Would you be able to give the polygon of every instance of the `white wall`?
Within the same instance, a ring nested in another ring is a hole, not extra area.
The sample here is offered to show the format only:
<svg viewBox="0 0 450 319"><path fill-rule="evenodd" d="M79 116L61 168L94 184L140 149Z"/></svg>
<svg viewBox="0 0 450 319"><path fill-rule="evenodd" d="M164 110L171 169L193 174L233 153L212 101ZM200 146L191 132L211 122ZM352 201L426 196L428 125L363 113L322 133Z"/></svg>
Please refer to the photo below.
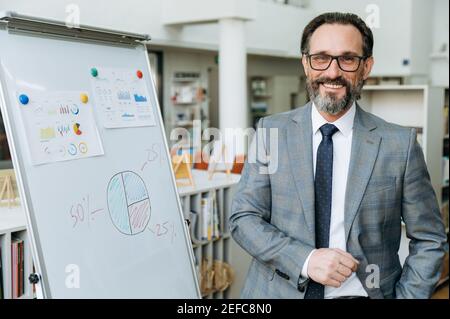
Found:
<svg viewBox="0 0 450 319"><path fill-rule="evenodd" d="M439 53L443 56L434 58L431 61L431 80L434 85L449 87L449 12L449 0L434 0L432 31L432 53ZM444 45L447 49L443 52L439 52Z"/></svg>
<svg viewBox="0 0 450 319"><path fill-rule="evenodd" d="M269 89L272 96L268 103L269 107L268 112L270 114L278 113L290 110L290 94L295 92L299 94L299 100L303 101L304 99L300 97L305 93L305 89L299 85L300 77L304 76L303 68L299 57L293 58L261 57L260 56L252 55L248 57L248 78L261 76L269 78Z"/></svg>
<svg viewBox="0 0 450 319"><path fill-rule="evenodd" d="M268 110L270 114L285 112L291 110L291 94L295 93L298 94L299 90L299 84L300 82L299 75L295 75L293 76L275 76L273 81L274 85L273 101L272 108Z"/></svg>
<svg viewBox="0 0 450 319"><path fill-rule="evenodd" d="M429 73L430 63L430 55L432 51L432 20L434 19L433 15L433 1L419 0L413 0L412 12L410 24L411 36L410 50L411 54L411 76L422 75L426 75Z"/></svg>
<svg viewBox="0 0 450 319"><path fill-rule="evenodd" d="M432 44L433 52L437 52L440 48L442 44L447 44L447 50L448 52L449 38L449 0L434 0L433 13L433 31Z"/></svg>
<svg viewBox="0 0 450 319"><path fill-rule="evenodd" d="M378 76L403 76L421 74L426 74L428 71L430 45L429 40L431 37L431 11L433 3L428 0L346 0L340 1L312 0L311 3L312 9L317 12L336 11L351 12L357 14L368 23L374 12L371 6L375 5L379 10L379 27L372 27L375 42L374 50L375 65L371 75ZM403 59L411 60L410 65L403 65Z"/></svg>
<svg viewBox="0 0 450 319"><path fill-rule="evenodd" d="M294 75L304 75L302 64L299 56L292 58L266 57L255 55L248 55L248 76L279 76L283 75L287 76Z"/></svg>

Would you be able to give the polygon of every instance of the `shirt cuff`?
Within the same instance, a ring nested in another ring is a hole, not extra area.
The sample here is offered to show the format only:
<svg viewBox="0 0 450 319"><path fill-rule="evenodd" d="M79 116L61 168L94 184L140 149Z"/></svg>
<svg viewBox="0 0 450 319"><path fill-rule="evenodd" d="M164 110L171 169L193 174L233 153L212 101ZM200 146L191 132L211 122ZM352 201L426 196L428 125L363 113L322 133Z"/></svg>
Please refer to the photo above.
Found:
<svg viewBox="0 0 450 319"><path fill-rule="evenodd" d="M304 263L302 268L301 275L302 277L308 279L309 277L307 272L310 258L312 254L313 253L317 250L315 249L311 251L311 252L306 259Z"/></svg>

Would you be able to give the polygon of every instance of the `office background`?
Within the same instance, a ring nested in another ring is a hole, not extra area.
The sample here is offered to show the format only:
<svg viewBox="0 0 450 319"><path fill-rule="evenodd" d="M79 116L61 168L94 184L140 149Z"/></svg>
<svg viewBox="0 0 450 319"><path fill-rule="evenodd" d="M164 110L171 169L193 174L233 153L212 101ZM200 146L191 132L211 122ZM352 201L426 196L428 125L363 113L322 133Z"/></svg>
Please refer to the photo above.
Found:
<svg viewBox="0 0 450 319"><path fill-rule="evenodd" d="M344 0L340 1L318 0L232 0L131 0L127 1L49 0L0 0L0 11L15 11L24 14L118 30L149 34L152 38L148 50L167 136L176 128L184 128L192 134L198 119L202 130L211 127L252 127L261 117L295 108L306 103L305 78L300 61L300 38L304 27L315 15L330 11L343 11L357 13L371 26L375 37L375 67L364 91L361 103L365 108L389 121L417 128L428 166L448 232L449 155L448 151L449 5L448 0ZM238 182L241 165L236 160L230 180L225 173L216 173L212 183L206 176L207 163L190 164L196 186L180 186L179 191L186 218L193 209L207 215L216 209L218 216L218 230L214 237L203 236L203 229L198 225L192 228L194 254L196 258L201 288L204 298L237 298L251 258L234 243L228 232L227 223L234 186ZM9 208L10 201L4 197L0 209L0 258L7 260L13 237L29 246L25 222L19 199ZM26 283L19 287L8 264L3 261L1 271L3 298L34 298L33 287ZM13 176L11 184L15 190L14 174L3 124L0 120L0 168L5 176ZM435 296L448 298L448 252L441 281ZM33 270L31 255L25 253L23 277ZM200 148L187 144L183 150L193 158L198 154ZM407 253L407 241L404 237L400 254L403 259ZM237 155L235 159L245 158L245 151ZM167 140L169 146L181 141ZM223 274L214 278L211 273Z"/></svg>

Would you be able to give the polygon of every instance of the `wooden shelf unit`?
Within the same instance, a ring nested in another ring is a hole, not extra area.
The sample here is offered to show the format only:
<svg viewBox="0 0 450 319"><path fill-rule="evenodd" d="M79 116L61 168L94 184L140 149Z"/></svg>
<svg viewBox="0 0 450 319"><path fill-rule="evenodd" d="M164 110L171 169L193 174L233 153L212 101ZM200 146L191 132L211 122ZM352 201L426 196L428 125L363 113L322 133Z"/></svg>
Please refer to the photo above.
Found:
<svg viewBox="0 0 450 319"><path fill-rule="evenodd" d="M219 215L219 223L220 237L209 241L193 240L193 248L196 261L197 272L201 282L200 268L203 258L207 257L209 261L208 266L210 267L213 260L217 260L225 262L232 265L231 254L231 240L228 221L231 211L231 202L235 190L234 186L239 182L240 175L231 174L228 176L224 173L215 173L212 180L208 180L208 175L207 171L193 170L193 175L196 186L187 186L179 187L178 190L182 205L185 218L187 219L191 210L198 212L197 224L201 225L203 221L200 214L201 206L201 199L203 195L211 195L215 193ZM216 291L202 296L207 299L225 299L230 297L230 287L222 291Z"/></svg>

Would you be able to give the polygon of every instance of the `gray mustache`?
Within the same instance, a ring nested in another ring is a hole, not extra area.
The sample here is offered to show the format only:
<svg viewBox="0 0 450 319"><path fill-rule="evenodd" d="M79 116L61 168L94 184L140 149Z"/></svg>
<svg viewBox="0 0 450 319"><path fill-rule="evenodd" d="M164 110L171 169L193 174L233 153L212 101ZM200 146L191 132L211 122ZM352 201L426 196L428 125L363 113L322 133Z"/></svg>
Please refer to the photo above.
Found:
<svg viewBox="0 0 450 319"><path fill-rule="evenodd" d="M320 78L316 80L315 79L314 84L318 85L321 84L338 85L342 85L346 87L350 87L350 83L345 80L346 79L340 78L332 79L324 78Z"/></svg>

